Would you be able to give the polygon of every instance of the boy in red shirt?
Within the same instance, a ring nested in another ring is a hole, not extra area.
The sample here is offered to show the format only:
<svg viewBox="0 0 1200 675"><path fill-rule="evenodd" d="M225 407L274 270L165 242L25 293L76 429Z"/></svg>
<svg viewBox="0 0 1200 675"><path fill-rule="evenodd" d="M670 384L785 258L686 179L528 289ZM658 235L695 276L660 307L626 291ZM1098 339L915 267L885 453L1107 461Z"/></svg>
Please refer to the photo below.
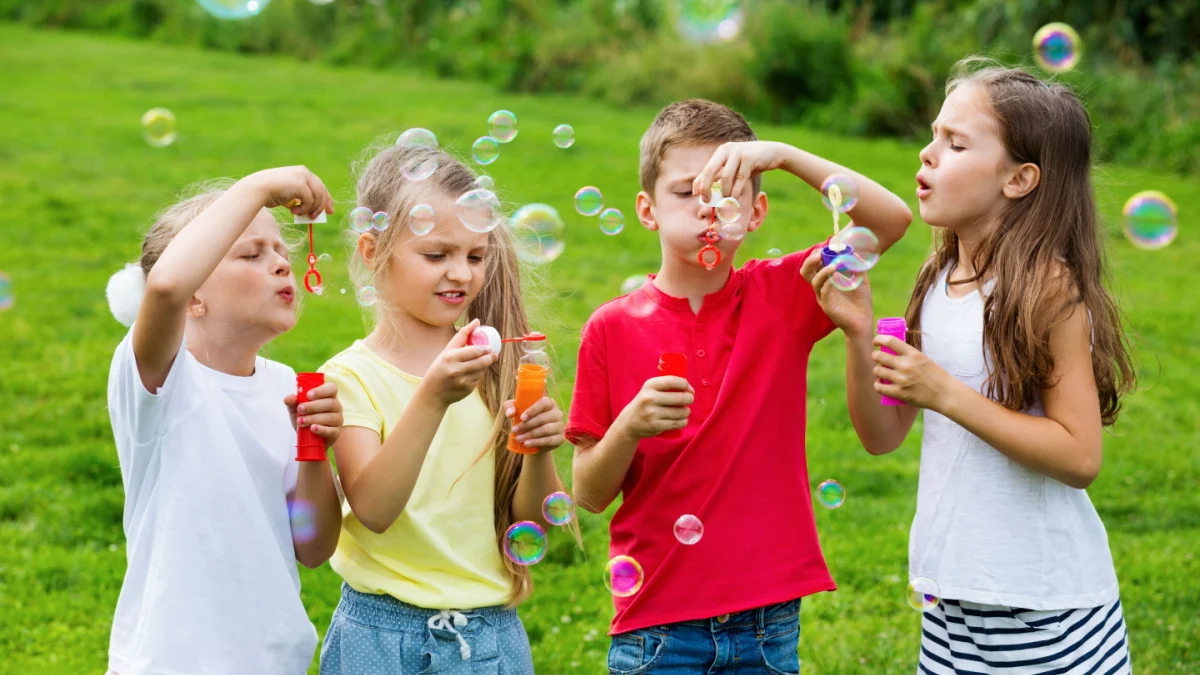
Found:
<svg viewBox="0 0 1200 675"><path fill-rule="evenodd" d="M848 174L857 181L861 196L851 215L879 237L881 252L904 235L912 214L903 201L868 178L786 144L759 141L742 116L727 107L705 100L686 100L663 108L642 139L637 212L643 226L660 234L663 264L641 289L600 306L584 327L567 436L574 445L574 491L578 505L599 514L621 493L624 501L611 520L610 555L632 556L644 570L643 586L628 597L616 597L609 662L611 672L710 673L736 668L738 673L798 673L799 597L835 588L818 545L804 451L807 361L813 345L839 325L848 335L848 397L852 417L878 402L870 360L872 327L838 309L847 302L825 283L833 267L821 269L819 245L772 261L749 260L740 270L732 265L739 244L736 229L753 232L763 225L769 200L760 190L761 172L782 167L817 189L830 173ZM709 270L699 259L713 210L706 206L715 179L741 204L741 219L718 244L721 260ZM673 523L683 514L694 514L703 525L703 536L690 546L676 539ZM661 353L685 353L688 377L657 376ZM820 305L813 287L822 288Z"/></svg>

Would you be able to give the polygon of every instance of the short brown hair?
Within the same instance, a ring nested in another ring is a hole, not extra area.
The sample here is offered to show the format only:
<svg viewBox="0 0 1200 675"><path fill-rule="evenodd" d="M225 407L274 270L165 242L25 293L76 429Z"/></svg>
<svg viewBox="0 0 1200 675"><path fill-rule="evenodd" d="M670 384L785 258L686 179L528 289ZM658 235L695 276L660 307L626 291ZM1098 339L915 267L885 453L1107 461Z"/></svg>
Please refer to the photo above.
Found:
<svg viewBox="0 0 1200 675"><path fill-rule="evenodd" d="M721 104L703 99L687 99L669 105L660 111L641 139L639 175L642 189L653 197L655 184L660 174L662 161L668 149L675 145L691 146L715 143L753 141L758 139L744 117L739 113ZM755 175L752 179L753 189L756 195L761 186L761 175Z"/></svg>

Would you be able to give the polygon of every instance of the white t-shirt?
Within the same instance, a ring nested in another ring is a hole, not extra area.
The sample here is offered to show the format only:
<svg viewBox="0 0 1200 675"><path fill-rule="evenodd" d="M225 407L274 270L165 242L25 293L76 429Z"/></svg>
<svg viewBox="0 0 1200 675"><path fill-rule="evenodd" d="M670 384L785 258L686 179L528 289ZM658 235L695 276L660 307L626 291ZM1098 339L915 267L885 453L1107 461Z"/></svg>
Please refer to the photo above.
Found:
<svg viewBox="0 0 1200 675"><path fill-rule="evenodd" d="M910 535L910 575L935 580L943 598L1037 610L1052 610L1101 606L1118 598L1118 585L1104 527L1085 490L1072 488L1054 479L1025 468L945 416L925 410L917 507ZM990 361L983 349L984 296L978 291L957 299L946 295L945 270L926 294L921 314L922 352L957 379L984 393ZM1043 417L1041 401L1024 413Z"/></svg>
<svg viewBox="0 0 1200 675"><path fill-rule="evenodd" d="M126 495L123 518L128 566L116 608L110 640L109 670L120 675L304 674L312 659L318 638L299 597L300 586L286 500L296 485L295 435L283 398L295 389L295 374L289 367L258 357L252 377L234 377L201 365L182 344L164 385L153 395L140 382L130 332L116 349L109 374L108 402Z"/></svg>

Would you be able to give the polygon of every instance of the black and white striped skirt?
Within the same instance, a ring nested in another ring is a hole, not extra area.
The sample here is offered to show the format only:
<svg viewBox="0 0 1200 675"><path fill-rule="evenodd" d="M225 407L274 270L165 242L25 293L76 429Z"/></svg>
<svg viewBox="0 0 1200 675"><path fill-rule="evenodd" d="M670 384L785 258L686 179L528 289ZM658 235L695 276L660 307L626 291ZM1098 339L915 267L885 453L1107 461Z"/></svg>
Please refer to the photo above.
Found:
<svg viewBox="0 0 1200 675"><path fill-rule="evenodd" d="M917 672L927 675L1000 673L1005 675L1094 673L1098 675L1122 675L1131 673L1126 627L1119 599L1101 607L1051 611L1035 611L947 599L923 614L921 650Z"/></svg>

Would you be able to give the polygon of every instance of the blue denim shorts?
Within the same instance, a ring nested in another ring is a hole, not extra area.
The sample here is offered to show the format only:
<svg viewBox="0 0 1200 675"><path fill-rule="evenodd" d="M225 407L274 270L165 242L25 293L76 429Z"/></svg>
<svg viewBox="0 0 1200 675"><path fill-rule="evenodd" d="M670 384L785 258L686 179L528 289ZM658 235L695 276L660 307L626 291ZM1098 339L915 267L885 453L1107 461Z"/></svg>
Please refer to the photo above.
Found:
<svg viewBox="0 0 1200 675"><path fill-rule="evenodd" d="M702 620L687 621L631 631L613 636L608 659L609 675L666 675L734 673L738 675L796 675L801 671L798 653L800 599L756 609Z"/></svg>
<svg viewBox="0 0 1200 675"><path fill-rule="evenodd" d="M453 675L534 675L530 646L524 627L515 610L496 607L457 611L424 609L400 601L390 596L359 593L343 583L341 599L334 613L321 650L320 675L430 674Z"/></svg>

